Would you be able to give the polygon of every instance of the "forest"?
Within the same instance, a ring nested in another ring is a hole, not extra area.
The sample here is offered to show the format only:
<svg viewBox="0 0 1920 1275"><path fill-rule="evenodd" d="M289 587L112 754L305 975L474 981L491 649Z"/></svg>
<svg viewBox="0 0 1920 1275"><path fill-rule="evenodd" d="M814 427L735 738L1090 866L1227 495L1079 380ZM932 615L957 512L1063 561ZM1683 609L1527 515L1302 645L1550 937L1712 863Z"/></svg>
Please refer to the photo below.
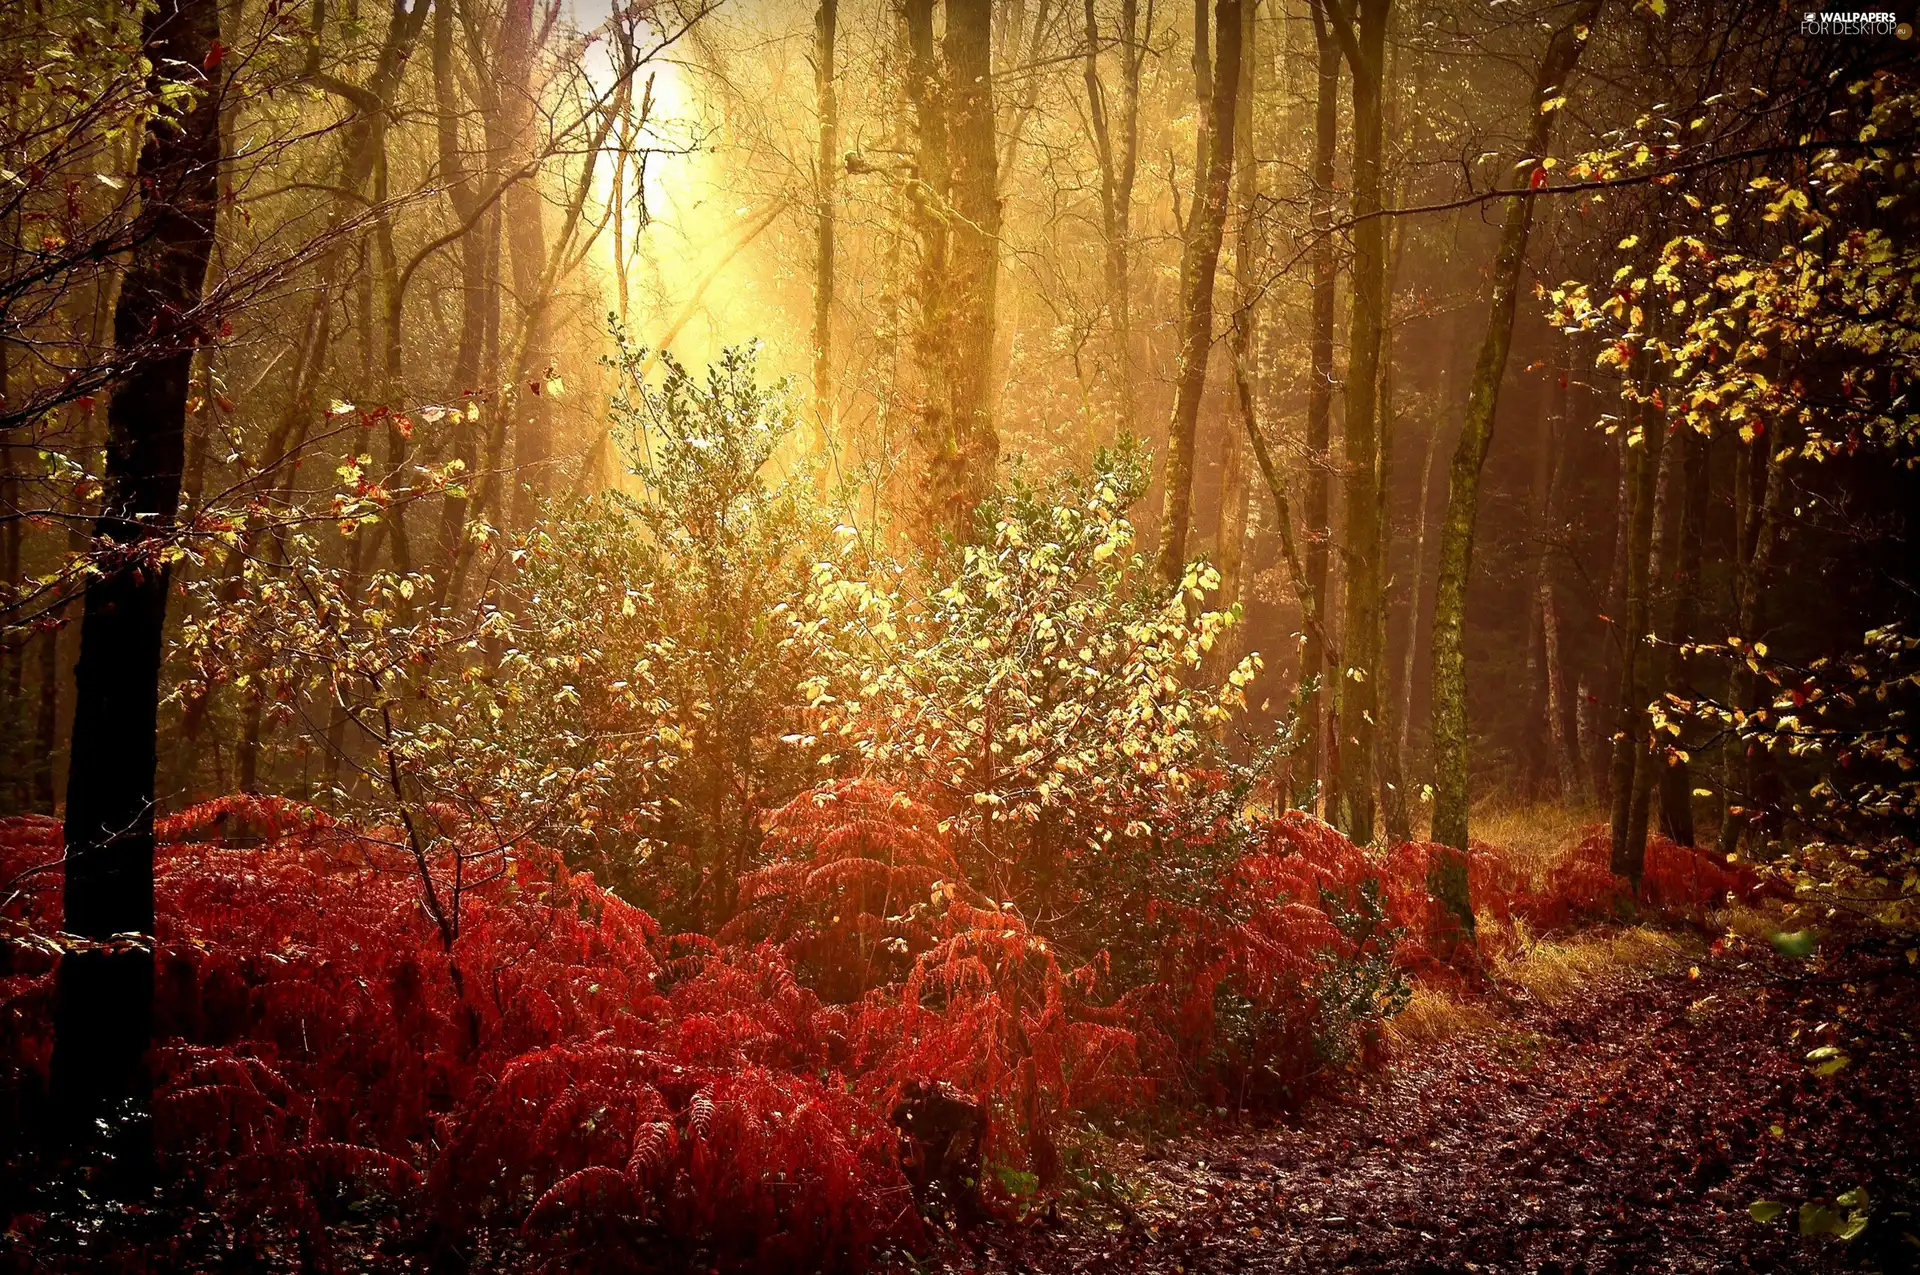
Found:
<svg viewBox="0 0 1920 1275"><path fill-rule="evenodd" d="M1920 1257L1920 62L1914 15L1761 0L9 0L0 7L0 1272L1019 1272L1908 1270Z"/></svg>

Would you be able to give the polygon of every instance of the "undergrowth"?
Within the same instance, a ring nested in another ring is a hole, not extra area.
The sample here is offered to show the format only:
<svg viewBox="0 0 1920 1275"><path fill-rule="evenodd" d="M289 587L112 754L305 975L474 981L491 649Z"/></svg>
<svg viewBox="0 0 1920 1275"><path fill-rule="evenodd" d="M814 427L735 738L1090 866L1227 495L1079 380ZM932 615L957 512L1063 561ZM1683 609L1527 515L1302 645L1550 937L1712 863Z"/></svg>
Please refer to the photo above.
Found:
<svg viewBox="0 0 1920 1275"><path fill-rule="evenodd" d="M1071 951L968 880L947 819L920 797L857 779L813 790L766 817L771 864L741 879L739 912L716 937L673 933L537 845L427 865L443 897L462 871L457 937L447 947L415 864L391 829L349 827L294 802L233 796L160 822L153 1122L172 1223L149 1259L326 1269L376 1262L490 1269L636 1269L698 1261L722 1269L859 1269L881 1252L930 1246L888 1117L908 1085L941 1082L986 1115L984 1194L999 1209L1099 1176L1077 1151L1091 1122L1137 1119L1172 1109L1296 1101L1329 1071L1368 1064L1386 1023L1421 989L1470 986L1493 961L1528 961L1529 935L1622 910L1620 884L1605 872L1605 836L1590 833L1536 887L1485 845L1470 856L1480 944L1440 961L1423 844L1370 852L1302 813L1236 819L1229 855L1202 882L1150 903L1150 950ZM11 1259L113 1265L111 1227L85 1252L51 1241L81 1197L62 1197L25 1151L46 1104L59 924L59 825L33 818L0 825L6 944L0 946L0 1122L6 1130ZM1638 907L1700 917L1754 881L1698 852L1655 841Z"/></svg>

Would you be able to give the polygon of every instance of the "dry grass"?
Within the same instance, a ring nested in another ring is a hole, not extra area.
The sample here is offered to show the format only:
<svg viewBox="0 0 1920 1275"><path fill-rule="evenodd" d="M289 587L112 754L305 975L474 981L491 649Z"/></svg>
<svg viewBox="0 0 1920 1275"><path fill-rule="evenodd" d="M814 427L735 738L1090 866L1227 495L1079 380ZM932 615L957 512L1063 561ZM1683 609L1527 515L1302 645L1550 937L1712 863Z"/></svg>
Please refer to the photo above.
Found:
<svg viewBox="0 0 1920 1275"><path fill-rule="evenodd" d="M1550 1005L1562 1003L1594 988L1673 969L1697 959L1704 949L1702 940L1639 926L1621 930L1594 931L1555 939L1534 939L1520 927L1514 947L1492 959L1490 972L1495 984ZM1415 988L1407 1007L1385 1025L1385 1038L1390 1053L1409 1054L1427 1050L1458 1038L1489 1033L1504 1023L1498 999L1463 995L1421 984Z"/></svg>
<svg viewBox="0 0 1920 1275"><path fill-rule="evenodd" d="M1516 871L1524 875L1537 889L1545 886L1549 871L1563 860L1580 839L1582 830L1604 818L1596 809L1569 809L1556 801L1520 805L1489 803L1472 814L1472 835L1496 849Z"/></svg>
<svg viewBox="0 0 1920 1275"><path fill-rule="evenodd" d="M1384 1033L1389 1050L1398 1053L1411 1053L1433 1048L1455 1038L1487 1032L1498 1026L1499 1019L1480 1002L1457 997L1446 991L1422 985L1415 988L1408 1004L1401 1012L1386 1023Z"/></svg>
<svg viewBox="0 0 1920 1275"><path fill-rule="evenodd" d="M1638 925L1629 929L1591 932L1552 940L1528 940L1524 934L1511 953L1493 958L1493 975L1500 982L1519 988L1537 1000L1551 1005L1562 1002L1593 986L1643 974L1664 972L1698 957L1705 947L1699 940Z"/></svg>

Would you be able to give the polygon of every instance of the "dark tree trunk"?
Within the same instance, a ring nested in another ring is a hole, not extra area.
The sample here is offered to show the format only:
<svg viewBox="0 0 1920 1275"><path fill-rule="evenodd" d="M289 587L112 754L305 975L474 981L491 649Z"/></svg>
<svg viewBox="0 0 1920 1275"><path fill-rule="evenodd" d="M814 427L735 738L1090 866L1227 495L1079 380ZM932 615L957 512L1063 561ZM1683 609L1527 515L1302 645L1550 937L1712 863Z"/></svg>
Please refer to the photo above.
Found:
<svg viewBox="0 0 1920 1275"><path fill-rule="evenodd" d="M1549 546L1552 495L1560 433L1559 422L1565 413L1568 391L1567 378L1561 376L1553 389L1551 409L1541 415L1529 493L1528 538L1530 543L1528 631L1526 641L1526 689L1528 700L1524 722L1520 777L1522 793L1529 800L1537 800L1544 789L1549 768L1551 731L1547 706L1549 696L1546 673L1545 631L1546 615L1545 590L1551 560Z"/></svg>
<svg viewBox="0 0 1920 1275"><path fill-rule="evenodd" d="M1609 559L1609 571L1603 603L1604 647L1596 688L1583 702L1589 745L1584 751L1594 792L1611 802L1611 742L1602 742L1601 723L1610 719L1618 706L1609 698L1618 690L1621 664L1628 640L1624 628L1632 501L1633 458L1624 432L1620 434L1616 444L1615 522Z"/></svg>
<svg viewBox="0 0 1920 1275"><path fill-rule="evenodd" d="M1650 543L1641 595L1648 637L1636 654L1641 682L1635 700L1642 729L1634 757L1634 782L1628 813L1624 862L1643 866L1654 795L1663 761L1662 742L1654 737L1650 708L1666 691L1665 676L1669 663L1659 646L1663 589L1669 577L1674 548L1671 509L1675 497L1676 477L1681 448L1678 439L1660 442L1657 476L1655 482ZM1649 427L1666 436L1667 424L1661 415L1649 412ZM1640 872L1631 873L1637 882Z"/></svg>
<svg viewBox="0 0 1920 1275"><path fill-rule="evenodd" d="M1628 451L1630 510L1625 564L1624 635L1610 781L1611 865L1614 874L1629 878L1637 890L1644 863L1646 813L1640 757L1646 750L1646 703L1652 653L1645 639L1650 615L1649 570L1656 519L1658 473L1666 426L1657 413L1644 406L1640 410L1640 443Z"/></svg>
<svg viewBox="0 0 1920 1275"><path fill-rule="evenodd" d="M1326 19L1321 0L1314 0L1311 10L1315 25L1318 68L1317 72L1314 163L1312 177L1317 240L1312 261L1306 426L1305 577L1316 615L1327 616L1331 504L1330 449L1334 373L1334 335L1337 276L1336 244L1329 226L1332 219L1338 131L1338 97L1342 62L1339 45ZM1323 779L1321 762L1325 752L1325 720L1331 689L1322 684L1302 699L1302 766L1298 786L1303 792L1318 789ZM1308 632L1302 651L1300 682L1326 678L1328 657L1324 631L1318 626Z"/></svg>
<svg viewBox="0 0 1920 1275"><path fill-rule="evenodd" d="M27 757L23 747L26 737L25 669L28 643L18 642L0 651L0 661L4 661L4 705L0 705L0 730L5 730L5 742L0 744L0 762L13 779L1 799L0 811L10 815L28 807ZM0 602L10 603L21 581L22 547L19 486L12 448L0 448L0 580ZM0 339L0 410L10 406L10 345ZM6 277L13 276L12 257L18 242L17 213L4 230L9 254Z"/></svg>
<svg viewBox="0 0 1920 1275"><path fill-rule="evenodd" d="M65 821L64 927L81 938L104 941L123 934L153 934L153 828L160 666L169 577L166 554L177 513L184 461L186 409L195 336L205 326L190 314L199 303L214 240L218 169L220 94L201 72L218 35L218 0L162 0L143 18L143 48L155 71L153 85L178 75L203 90L184 118L150 122L138 162L146 233L123 282L113 325L118 357L135 363L109 396L105 492L96 531L102 569L85 590ZM150 1086L144 1060L151 1032L153 962L150 950L94 951L66 956L59 969L53 1080L58 1107L70 1130L81 1134L112 1104L127 1099L143 1110ZM131 1160L145 1159L138 1131Z"/></svg>
<svg viewBox="0 0 1920 1275"><path fill-rule="evenodd" d="M1709 505L1708 438L1687 428L1673 444L1679 446L1682 493L1677 552L1673 582L1673 606L1667 635L1665 685L1669 692L1688 693L1687 662L1679 655L1683 645L1696 639L1700 620L1700 578L1703 555L1704 527ZM1697 839L1692 806L1693 779L1690 762L1677 755L1659 770L1660 813L1662 833L1680 845L1693 845Z"/></svg>
<svg viewBox="0 0 1920 1275"><path fill-rule="evenodd" d="M1750 643L1759 637L1764 617L1764 594L1778 540L1787 491L1785 463L1793 448L1787 437L1789 422L1783 418L1772 444L1760 439L1742 449L1747 462L1735 478L1741 494L1736 506L1739 539L1736 582L1737 636ZM1743 751L1737 739L1729 741L1725 780L1727 806L1718 837L1719 850L1728 854L1735 853L1753 821L1764 813L1756 808L1767 762L1765 749ZM1760 681L1742 659L1734 659L1727 699L1732 708L1749 713L1759 706Z"/></svg>
<svg viewBox="0 0 1920 1275"><path fill-rule="evenodd" d="M434 6L433 61L438 159L455 217L464 225L478 216L480 220L459 239L461 319L447 393L455 408L475 394L481 382L481 358L485 339L489 294L487 233L494 220L478 207L480 197L467 167L460 128L460 107L454 69L453 16L450 0L437 0ZM445 590L465 531L469 501L463 496L449 496L443 505L437 539L437 562L441 573L440 586ZM452 431L454 456L464 466L463 484L473 482L479 459L476 429L468 422L453 419L447 426Z"/></svg>
<svg viewBox="0 0 1920 1275"><path fill-rule="evenodd" d="M1213 337L1215 275L1224 232L1234 155L1234 113L1240 72L1241 0L1215 0L1212 66L1203 66L1208 39L1204 2L1196 3L1196 81L1205 84L1206 109L1203 113L1207 159L1194 176L1194 197L1186 231L1181 274L1181 338L1175 378L1175 401L1168 432L1165 490L1157 568L1165 581L1178 584L1186 568L1198 415Z"/></svg>

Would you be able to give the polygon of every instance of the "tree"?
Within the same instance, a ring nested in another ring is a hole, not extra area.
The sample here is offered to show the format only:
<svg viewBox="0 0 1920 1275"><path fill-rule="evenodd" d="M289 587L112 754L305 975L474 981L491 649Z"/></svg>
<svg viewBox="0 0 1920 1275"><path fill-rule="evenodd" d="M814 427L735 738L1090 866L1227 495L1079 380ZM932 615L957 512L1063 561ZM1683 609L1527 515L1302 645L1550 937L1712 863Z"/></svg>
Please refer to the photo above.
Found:
<svg viewBox="0 0 1920 1275"><path fill-rule="evenodd" d="M213 246L221 159L218 0L161 0L143 18L141 43L152 68L148 88L158 106L144 131L138 170L143 196L139 245L123 282L114 317L115 348L132 351L162 332L175 333L172 349L142 361L114 386L109 400L105 492L94 536L105 546L100 572L86 587L65 820L65 924L68 932L98 945L71 954L61 963L53 1075L62 1116L76 1132L123 1099L144 1107L153 992L151 938L154 929L153 830L162 640L175 547L172 541L185 457L185 419L194 349L216 326L199 304Z"/></svg>
<svg viewBox="0 0 1920 1275"><path fill-rule="evenodd" d="M1531 191L1546 184L1553 128L1566 103L1566 84L1589 37L1600 0L1581 0L1554 31L1536 77L1521 170L1526 174L1526 188L1509 199L1490 287L1488 324L1470 385L1462 431L1449 470L1448 502L1440 533L1440 563L1433 627L1433 736L1435 791L1432 839L1463 853L1467 848L1469 799L1466 682L1463 642L1466 598L1483 467L1491 437L1512 336L1515 308L1533 215ZM1447 900L1469 933L1474 925L1470 907L1465 904L1465 861L1457 856L1435 856L1442 878L1434 883L1434 894Z"/></svg>
<svg viewBox="0 0 1920 1275"><path fill-rule="evenodd" d="M1356 13L1349 15L1339 0L1325 0L1329 21L1353 76L1353 299L1349 325L1349 357L1343 426L1343 650L1332 678L1337 722L1328 809L1345 832L1358 842L1372 840L1374 803L1372 779L1384 568L1381 558L1379 517L1381 428L1378 399L1386 328L1388 257L1382 206L1386 82L1386 39L1392 0L1355 0Z"/></svg>
<svg viewBox="0 0 1920 1275"><path fill-rule="evenodd" d="M1306 586L1316 615L1326 616L1331 534L1331 426L1334 382L1334 339L1338 262L1331 228L1338 134L1339 87L1342 59L1339 43L1328 21L1324 0L1311 0L1317 59L1313 161L1311 183L1315 229L1320 232L1311 260L1310 326L1305 441L1306 446L1305 559ZM1327 755L1326 726L1329 698L1323 685L1329 654L1324 631L1317 625L1309 627L1302 649L1300 681L1307 688L1302 697L1303 787L1319 785Z"/></svg>
<svg viewBox="0 0 1920 1275"><path fill-rule="evenodd" d="M1133 366L1132 277L1132 217L1139 153L1141 75L1152 34L1152 4L1149 0L1144 30L1137 0L1123 0L1115 37L1120 57L1120 94L1116 121L1100 72L1101 34L1094 0L1084 0L1085 62L1083 72L1095 158L1099 168L1106 308L1116 389L1115 416L1119 430L1134 429L1136 406Z"/></svg>
<svg viewBox="0 0 1920 1275"><path fill-rule="evenodd" d="M921 254L920 313L915 345L922 381L914 428L916 532L925 547L970 536L974 512L992 484L999 446L993 418L990 376L999 270L1001 217L995 136L990 0L947 0L945 29L936 66L933 23L934 0L908 0L903 9L910 51L906 88L916 117L917 147L912 197Z"/></svg>
<svg viewBox="0 0 1920 1275"><path fill-rule="evenodd" d="M1198 416L1213 338L1215 276L1224 233L1234 158L1234 118L1241 67L1241 0L1216 0L1213 16L1214 37L1209 41L1206 0L1195 0L1194 59L1196 98L1205 105L1199 115L1204 162L1195 166L1191 209L1185 230L1181 274L1180 349L1175 375L1175 401L1168 431L1164 502L1157 565L1163 580L1177 585L1186 571Z"/></svg>
<svg viewBox="0 0 1920 1275"><path fill-rule="evenodd" d="M838 135L839 115L835 63L839 0L821 0L816 17L815 56L816 108L818 115L818 146L815 164L816 198L815 272L813 327L813 384L815 425L823 444L830 440L836 406L833 377L832 315L833 311L837 181L840 164Z"/></svg>
<svg viewBox="0 0 1920 1275"><path fill-rule="evenodd" d="M1259 210L1260 182L1254 147L1254 112L1259 58L1257 3L1242 3L1241 74L1234 115L1236 158L1234 189L1234 310L1231 347L1235 377L1249 380L1247 395L1234 397L1239 410L1257 410L1259 377L1253 362L1259 319L1259 299L1255 285L1256 260L1260 254ZM1221 575L1221 604L1228 609L1240 602L1242 596L1252 472L1243 433L1228 424L1223 435L1224 463L1218 527L1214 556Z"/></svg>

